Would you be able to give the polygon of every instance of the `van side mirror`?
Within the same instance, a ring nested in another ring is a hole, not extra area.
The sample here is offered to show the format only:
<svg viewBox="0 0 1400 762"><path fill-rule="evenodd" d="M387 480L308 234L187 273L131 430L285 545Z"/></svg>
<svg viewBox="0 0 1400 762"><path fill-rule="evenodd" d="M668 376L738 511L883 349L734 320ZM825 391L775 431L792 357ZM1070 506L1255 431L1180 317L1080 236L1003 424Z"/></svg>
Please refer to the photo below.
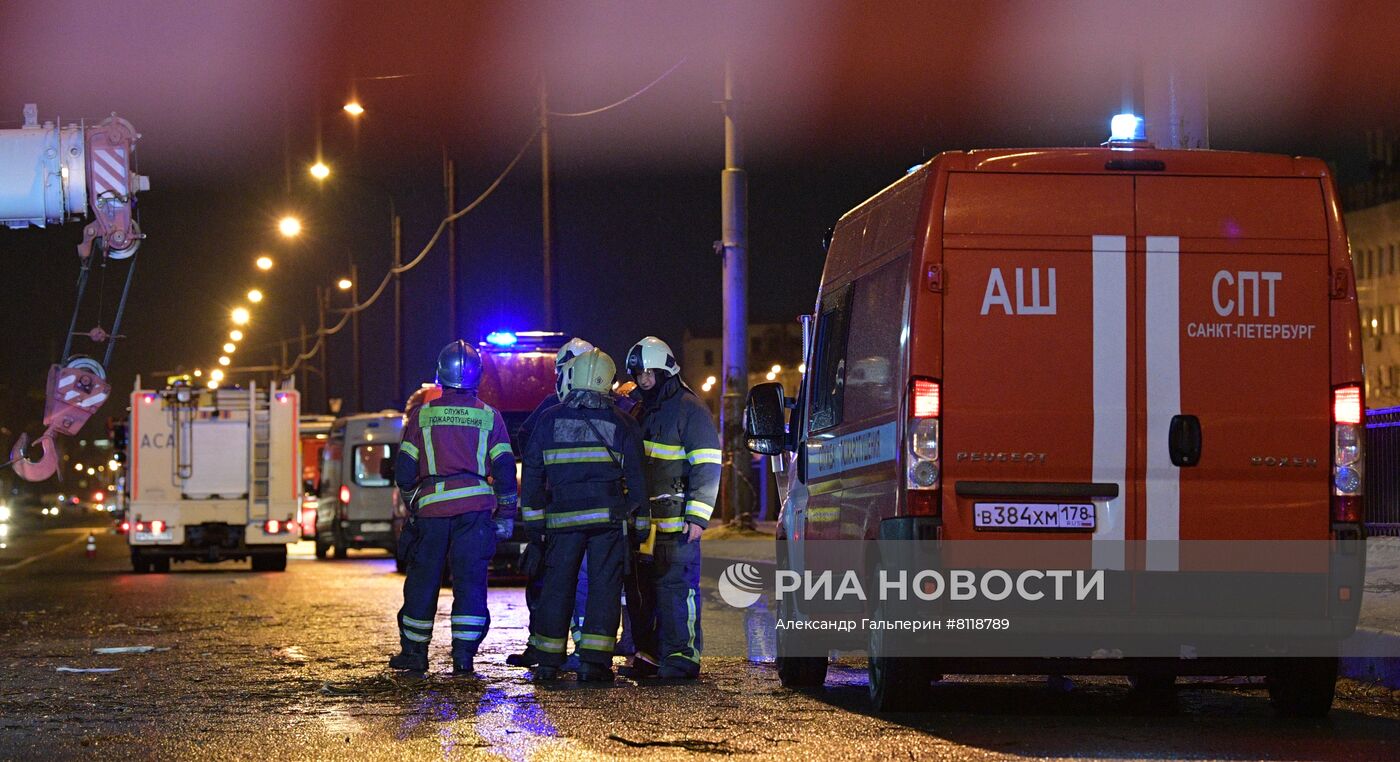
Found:
<svg viewBox="0 0 1400 762"><path fill-rule="evenodd" d="M747 448L756 454L777 455L784 453L787 434L785 410L786 398L782 385L776 381L757 385L749 392L744 419Z"/></svg>
<svg viewBox="0 0 1400 762"><path fill-rule="evenodd" d="M394 479L395 464L397 459L398 446L386 445L386 453L384 458L379 462L379 473L382 478L393 483Z"/></svg>

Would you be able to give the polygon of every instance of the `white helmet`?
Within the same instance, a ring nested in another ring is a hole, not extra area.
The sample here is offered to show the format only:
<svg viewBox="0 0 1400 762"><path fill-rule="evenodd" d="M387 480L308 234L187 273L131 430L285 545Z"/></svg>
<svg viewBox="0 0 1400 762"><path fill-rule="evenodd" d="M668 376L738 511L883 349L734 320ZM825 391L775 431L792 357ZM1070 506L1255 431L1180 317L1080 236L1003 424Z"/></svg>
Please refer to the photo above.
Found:
<svg viewBox="0 0 1400 762"><path fill-rule="evenodd" d="M567 394L565 386L566 366L576 357L594 349L593 345L588 341L575 337L566 342L557 354L555 363L556 375L556 397L562 401Z"/></svg>
<svg viewBox="0 0 1400 762"><path fill-rule="evenodd" d="M555 367L558 369L562 368L569 360L595 348L591 343L583 339L575 337L569 340L559 351L556 357Z"/></svg>
<svg viewBox="0 0 1400 762"><path fill-rule="evenodd" d="M635 378L644 371L651 370L667 375L679 374L680 368L669 346L659 338L648 336L640 340L629 350L626 360L626 368L628 373Z"/></svg>

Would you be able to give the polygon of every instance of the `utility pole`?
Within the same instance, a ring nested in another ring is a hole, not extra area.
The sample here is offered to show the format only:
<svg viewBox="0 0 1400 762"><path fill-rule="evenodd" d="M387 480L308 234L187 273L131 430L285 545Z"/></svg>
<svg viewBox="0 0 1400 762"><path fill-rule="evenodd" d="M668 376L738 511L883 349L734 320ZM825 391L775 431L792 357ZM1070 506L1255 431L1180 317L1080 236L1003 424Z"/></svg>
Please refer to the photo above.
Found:
<svg viewBox="0 0 1400 762"><path fill-rule="evenodd" d="M1142 77L1144 104L1144 125L1147 138L1161 149L1209 148L1208 117L1208 90L1205 66L1200 57L1183 52L1179 44L1171 41L1161 41L1158 48L1145 52L1143 60Z"/></svg>
<svg viewBox="0 0 1400 762"><path fill-rule="evenodd" d="M395 405L404 395L403 386L404 358L401 274L396 271L402 263L401 217L395 212L392 222L393 244L394 288L394 316L393 320L394 332L394 381L393 392Z"/></svg>
<svg viewBox="0 0 1400 762"><path fill-rule="evenodd" d="M352 331L352 352L354 408L353 413L364 412L362 382L361 350L360 343L360 313L358 310L351 313ZM350 276L351 286L350 293L352 309L358 305L359 282L357 265L353 261L350 265Z"/></svg>
<svg viewBox="0 0 1400 762"><path fill-rule="evenodd" d="M327 367L328 343L323 333L326 328L326 319L329 296L329 287L316 286L318 313L318 329L317 334L322 344L318 353L321 399L325 410L329 410L329 397Z"/></svg>
<svg viewBox="0 0 1400 762"><path fill-rule="evenodd" d="M545 329L553 331L555 327L555 315L553 291L550 167L549 116L546 80L543 71L540 78L539 102L542 185L542 236L543 240L542 255L544 316Z"/></svg>
<svg viewBox="0 0 1400 762"><path fill-rule="evenodd" d="M448 280L447 291L449 306L449 326L450 340L460 337L458 325L458 307L456 295L457 273L457 249L456 240L457 224L455 220L448 223L447 236ZM448 156L447 147L443 144L443 180L446 214L451 217L456 211L455 176L455 163ZM400 392L402 387L396 387Z"/></svg>
<svg viewBox="0 0 1400 762"><path fill-rule="evenodd" d="M297 387L303 394L309 393L309 370L308 365L303 358L307 350L307 331L304 319L299 322L299 348L298 353L301 376L301 380Z"/></svg>
<svg viewBox="0 0 1400 762"><path fill-rule="evenodd" d="M723 258L723 334L722 351L723 371L720 420L727 480L726 500L722 510L722 519L748 526L753 522L750 494L742 488L747 482L747 466L750 460L746 449L742 420L747 391L748 370L747 343L747 185L734 91L734 69L732 59L726 56L723 109L725 129L725 168L722 173L722 240L716 245Z"/></svg>

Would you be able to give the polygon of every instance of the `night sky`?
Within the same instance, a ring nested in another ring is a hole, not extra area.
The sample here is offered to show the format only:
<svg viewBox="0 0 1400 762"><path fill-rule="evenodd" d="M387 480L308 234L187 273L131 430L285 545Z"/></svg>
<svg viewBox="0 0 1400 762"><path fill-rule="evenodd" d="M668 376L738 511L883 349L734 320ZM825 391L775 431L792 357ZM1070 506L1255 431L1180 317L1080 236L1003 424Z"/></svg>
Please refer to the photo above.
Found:
<svg viewBox="0 0 1400 762"><path fill-rule="evenodd" d="M1136 102L1139 54L1171 40L1209 67L1212 147L1320 156L1334 163L1345 183L1365 178L1364 130L1400 126L1400 5L1382 2L1128 3L693 3L229 2L10 0L0 5L0 127L17 127L24 102L38 102L42 119L99 118L115 110L140 130L140 170L153 185L139 200L144 245L112 377L122 395L137 372L211 366L229 328L228 312L252 286L268 293L235 359L240 363L275 361L275 342L315 322L314 285L330 285L356 261L366 293L390 262L387 189L403 212L405 258L418 253L442 216L441 159L444 149L456 162L459 207L483 191L534 131L539 76L548 81L551 111L593 110L633 93L681 61L673 73L633 101L599 115L552 120L556 284L561 330L588 337L619 357L636 338L652 332L678 345L685 330L716 335L720 327L719 174L722 168L721 65L728 45L738 66L750 186L751 320L786 321L811 308L822 262L819 239L840 214L941 149L1097 144L1106 138L1108 117ZM0 300L0 445L20 430L39 431L45 366L57 359L72 303L80 223L48 230L0 231L6 297ZM533 147L495 194L458 225L460 330L470 340L498 328L529 329L540 324L540 168ZM408 385L430 378L435 353L449 338L445 246L404 278ZM399 407L403 402L392 386L391 300L388 294L362 316L367 408ZM348 329L330 341L331 394L350 396ZM302 216L308 231L292 243L275 234L275 220L289 210ZM322 188L305 171L319 152L334 173ZM124 265L105 277L107 326ZM353 92L368 111L354 123L339 108ZM252 260L263 252L277 259L272 274L258 274ZM119 400L98 415L117 415Z"/></svg>

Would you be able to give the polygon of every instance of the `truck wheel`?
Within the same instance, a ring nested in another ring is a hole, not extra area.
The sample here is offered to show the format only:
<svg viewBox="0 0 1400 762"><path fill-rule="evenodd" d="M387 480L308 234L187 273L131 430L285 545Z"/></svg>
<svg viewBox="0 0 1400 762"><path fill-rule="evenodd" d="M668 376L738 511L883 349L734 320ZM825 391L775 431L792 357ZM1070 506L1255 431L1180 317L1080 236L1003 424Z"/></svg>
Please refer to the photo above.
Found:
<svg viewBox="0 0 1400 762"><path fill-rule="evenodd" d="M828 668L828 660L826 656L797 656L788 654L799 650L794 642L795 636L788 628L782 628L777 630L775 666L781 683L787 689L803 689L818 688L824 686ZM790 621L796 616L789 598L785 598L780 604L780 618Z"/></svg>
<svg viewBox="0 0 1400 762"><path fill-rule="evenodd" d="M151 560L150 565L153 572L163 574L171 572L171 559L168 557L158 557Z"/></svg>
<svg viewBox="0 0 1400 762"><path fill-rule="evenodd" d="M868 651L868 684L870 701L874 709L881 712L912 711L924 708L929 695L929 687L936 671L934 662L928 658L886 656L887 649L884 643L884 630L871 630ZM883 612L877 609L876 619L885 619Z"/></svg>
<svg viewBox="0 0 1400 762"><path fill-rule="evenodd" d="M139 549L133 548L131 551L131 560L134 573L145 574L151 572L151 562L141 553Z"/></svg>
<svg viewBox="0 0 1400 762"><path fill-rule="evenodd" d="M348 548L341 535L338 531L333 531L332 536L333 543L332 548L331 557L335 559L345 559L348 555Z"/></svg>
<svg viewBox="0 0 1400 762"><path fill-rule="evenodd" d="M280 572L285 571L287 563L287 554L285 548L281 548L277 551L279 552L253 555L251 559L251 566L253 571L269 571Z"/></svg>
<svg viewBox="0 0 1400 762"><path fill-rule="evenodd" d="M1322 717L1330 711L1334 699L1338 668L1337 657L1280 659L1266 679L1270 700L1276 712L1284 717Z"/></svg>
<svg viewBox="0 0 1400 762"><path fill-rule="evenodd" d="M328 545L320 540L318 535L315 541L315 557L318 559L323 560L327 558L329 547Z"/></svg>

